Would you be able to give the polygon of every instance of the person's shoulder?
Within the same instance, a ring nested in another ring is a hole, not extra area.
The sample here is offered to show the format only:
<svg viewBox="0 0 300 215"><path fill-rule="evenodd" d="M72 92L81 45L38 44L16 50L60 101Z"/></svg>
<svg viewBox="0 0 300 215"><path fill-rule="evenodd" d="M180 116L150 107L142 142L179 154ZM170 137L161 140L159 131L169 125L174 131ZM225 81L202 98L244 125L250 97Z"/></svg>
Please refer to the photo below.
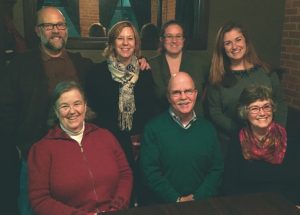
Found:
<svg viewBox="0 0 300 215"><path fill-rule="evenodd" d="M114 134L109 130L105 128L101 127L99 127L96 125L92 123L86 123L85 126L85 132L87 136L90 136L97 141L101 142L103 139L103 142L113 144L117 143L118 141Z"/></svg>
<svg viewBox="0 0 300 215"><path fill-rule="evenodd" d="M41 58L41 52L37 49L28 49L30 50L26 50L26 51L21 53L17 53L12 60L11 63L13 63L17 61L19 62L20 61L24 61L28 62L29 59L32 63L32 60L35 60Z"/></svg>
<svg viewBox="0 0 300 215"><path fill-rule="evenodd" d="M150 120L149 121L146 125L146 127L150 128L151 127L159 130L161 126L167 125L166 124L166 122L169 121L170 117L171 117L168 111L163 111L165 112L161 113Z"/></svg>
<svg viewBox="0 0 300 215"><path fill-rule="evenodd" d="M90 61L90 59L83 56L82 55L80 52L74 52L66 51L67 54L71 57L73 57L79 59L89 59Z"/></svg>
<svg viewBox="0 0 300 215"><path fill-rule="evenodd" d="M215 131L215 128L211 121L208 120L203 117L198 117L196 121L196 123L202 127L204 127L208 129L209 130Z"/></svg>
<svg viewBox="0 0 300 215"><path fill-rule="evenodd" d="M97 76L101 76L101 77L105 75L106 74L108 74L108 67L106 59L105 61L101 61L103 62L93 64L93 66L92 66L90 71L87 73L88 75Z"/></svg>
<svg viewBox="0 0 300 215"><path fill-rule="evenodd" d="M149 58L149 63L151 64L152 63L156 63L160 61L163 57L163 54L159 53Z"/></svg>
<svg viewBox="0 0 300 215"><path fill-rule="evenodd" d="M278 79L278 77L277 73L272 70L266 69L261 66L254 66L250 71L249 69L249 74L250 74L254 77L261 80L267 80L271 79L271 80L275 78Z"/></svg>
<svg viewBox="0 0 300 215"><path fill-rule="evenodd" d="M186 59L188 59L192 61L203 62L210 63L210 59L209 55L205 52L201 51L188 51L184 50L183 53L183 57Z"/></svg>
<svg viewBox="0 0 300 215"><path fill-rule="evenodd" d="M85 123L85 130L86 134L93 134L93 133L97 135L101 135L103 137L105 136L114 137L114 134L113 136L112 132L105 128L99 127L96 125L92 123Z"/></svg>
<svg viewBox="0 0 300 215"><path fill-rule="evenodd" d="M66 51L66 52L72 61L77 64L87 64L90 68L93 64L93 61L89 58L82 56L83 55L79 52L74 52Z"/></svg>
<svg viewBox="0 0 300 215"><path fill-rule="evenodd" d="M255 65L251 68L250 68L248 72L256 74L260 74L261 76L261 74L269 76L271 74L271 70L265 68L259 65Z"/></svg>
<svg viewBox="0 0 300 215"><path fill-rule="evenodd" d="M59 138L60 138L62 134L62 130L58 127L60 126L56 126L54 127L49 129L46 135L39 140L33 144L32 148L43 148L48 147L54 143L56 143Z"/></svg>
<svg viewBox="0 0 300 215"><path fill-rule="evenodd" d="M153 79L152 75L151 71L152 72L149 68L148 70L140 70L139 75L139 79L142 81L151 81Z"/></svg>
<svg viewBox="0 0 300 215"><path fill-rule="evenodd" d="M103 61L96 63L93 65L93 69L100 71L105 70L103 69L107 70L108 69L108 65L107 60L103 60ZM103 70L98 70L101 69Z"/></svg>

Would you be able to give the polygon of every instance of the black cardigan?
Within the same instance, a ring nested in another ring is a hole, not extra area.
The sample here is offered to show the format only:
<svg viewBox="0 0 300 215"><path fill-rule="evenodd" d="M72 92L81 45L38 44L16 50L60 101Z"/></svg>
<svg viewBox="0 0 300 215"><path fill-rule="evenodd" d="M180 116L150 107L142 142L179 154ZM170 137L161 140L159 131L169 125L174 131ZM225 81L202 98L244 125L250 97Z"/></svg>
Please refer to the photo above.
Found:
<svg viewBox="0 0 300 215"><path fill-rule="evenodd" d="M121 131L118 126L118 111L119 91L120 83L113 80L110 72L108 69L107 61L101 62L103 63L95 64L92 70L87 73L86 82L86 92L88 104L97 115L97 117L94 123L101 127L109 129L118 139L125 152L130 163L132 164L131 145L130 136L136 134L142 134L145 123L155 115L155 105L156 105L154 93L152 76L150 71L140 71L138 80L134 88L134 92L136 111L133 116L133 127L131 131Z"/></svg>

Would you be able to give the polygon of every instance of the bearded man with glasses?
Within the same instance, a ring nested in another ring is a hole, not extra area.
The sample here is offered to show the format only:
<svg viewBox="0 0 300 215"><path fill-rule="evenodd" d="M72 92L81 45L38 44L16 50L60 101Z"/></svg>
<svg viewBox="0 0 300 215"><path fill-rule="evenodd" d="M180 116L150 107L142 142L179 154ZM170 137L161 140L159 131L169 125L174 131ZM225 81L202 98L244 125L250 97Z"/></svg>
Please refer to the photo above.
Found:
<svg viewBox="0 0 300 215"><path fill-rule="evenodd" d="M36 34L40 39L39 47L23 54L16 56L8 66L5 71L5 75L1 80L0 88L1 92L0 99L0 127L3 143L8 144L19 149L22 164L20 181L21 185L20 196L20 214L31 214L27 198L27 165L26 167L27 154L32 144L36 142L45 135L48 129L46 124L49 111L49 101L50 95L54 87L58 82L65 81L75 81L84 84L84 80L85 72L89 70L92 64L91 60L84 58L78 53L70 53L65 50L68 37L68 28L63 14L56 7L45 7L37 12L37 23L35 29Z"/></svg>

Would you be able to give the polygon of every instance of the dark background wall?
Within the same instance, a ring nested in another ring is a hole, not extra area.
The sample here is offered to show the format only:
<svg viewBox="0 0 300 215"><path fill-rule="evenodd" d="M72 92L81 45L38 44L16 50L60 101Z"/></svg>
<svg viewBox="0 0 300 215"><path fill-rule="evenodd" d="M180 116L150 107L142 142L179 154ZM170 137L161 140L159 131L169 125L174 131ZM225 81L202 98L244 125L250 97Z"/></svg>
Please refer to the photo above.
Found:
<svg viewBox="0 0 300 215"><path fill-rule="evenodd" d="M248 31L260 56L269 63L275 66L279 66L282 30L284 15L284 0L225 0L210 0L209 26L208 45L208 52L211 54L214 43L217 30L221 24L228 20L233 20L242 24Z"/></svg>
<svg viewBox="0 0 300 215"><path fill-rule="evenodd" d="M258 53L263 59L274 67L278 67L282 66L285 70L283 85L285 92L288 104L294 108L300 110L300 68L300 50L300 0L211 0L207 0L209 4L208 33L207 50L201 51L192 51L198 54L211 56L215 41L215 37L218 29L226 20L232 20L241 23L248 31L253 41ZM14 8L14 22L18 30L22 33L24 32L23 15L23 0L18 0ZM97 62L103 60L100 50L71 50L74 51L80 51L83 55L92 59ZM148 57L157 53L153 51L147 51L143 54ZM167 2L169 6L175 4L176 0L162 0Z"/></svg>
<svg viewBox="0 0 300 215"><path fill-rule="evenodd" d="M220 26L223 23L227 20L233 20L239 22L245 26L248 30L260 55L267 61L279 67L280 51L282 30L284 14L284 0L225 0L208 0L209 4L208 42L207 54L211 54L214 43L217 30ZM22 4L23 0L18 0L16 6L15 4L14 13L17 27L22 34L23 31L22 21L23 17ZM89 55L90 50L81 50L81 53ZM101 56L99 56L99 60L101 60Z"/></svg>

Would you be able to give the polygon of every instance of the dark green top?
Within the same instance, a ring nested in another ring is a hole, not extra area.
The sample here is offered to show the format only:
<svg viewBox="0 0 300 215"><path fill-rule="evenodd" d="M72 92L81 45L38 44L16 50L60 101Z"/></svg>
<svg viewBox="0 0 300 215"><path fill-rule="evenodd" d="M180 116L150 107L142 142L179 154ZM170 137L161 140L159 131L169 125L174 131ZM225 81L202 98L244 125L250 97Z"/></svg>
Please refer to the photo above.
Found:
<svg viewBox="0 0 300 215"><path fill-rule="evenodd" d="M223 172L223 159L221 155L220 149L215 130L211 123L202 118L198 118L188 129L184 129L173 120L169 112L165 112L148 123L145 129L141 144L140 159L141 170L147 186L155 195L156 200L161 203L166 202L175 202L179 196L194 194L194 199L200 199L210 197L216 195L221 180L221 176Z"/></svg>
<svg viewBox="0 0 300 215"><path fill-rule="evenodd" d="M208 108L210 115L211 119L215 125L218 131L230 136L238 127L237 106L240 94L247 87L251 85L263 85L271 88L273 92L275 102L277 105L277 110L274 115L275 121L283 125L287 124L286 123L287 113L287 107L284 101L283 94L278 76L275 72L268 74L260 67L256 67L248 71L239 71L234 72L237 82L234 86L230 87L225 87L220 85L216 86L209 86L207 92L208 104Z"/></svg>
<svg viewBox="0 0 300 215"><path fill-rule="evenodd" d="M206 84L208 79L209 69L209 64L210 62L205 54L198 55L191 53L187 52L183 52L182 58L181 60L180 71L186 72L190 74L194 81L196 87L198 91L198 96L197 101L195 107L195 111L198 116L203 115L203 106L201 100L203 94L203 90ZM160 54L150 59L149 61L154 82L154 87L156 95L159 100L160 111L162 112L168 108L169 104L166 98L167 88L170 77L170 72L168 63L164 54Z"/></svg>

